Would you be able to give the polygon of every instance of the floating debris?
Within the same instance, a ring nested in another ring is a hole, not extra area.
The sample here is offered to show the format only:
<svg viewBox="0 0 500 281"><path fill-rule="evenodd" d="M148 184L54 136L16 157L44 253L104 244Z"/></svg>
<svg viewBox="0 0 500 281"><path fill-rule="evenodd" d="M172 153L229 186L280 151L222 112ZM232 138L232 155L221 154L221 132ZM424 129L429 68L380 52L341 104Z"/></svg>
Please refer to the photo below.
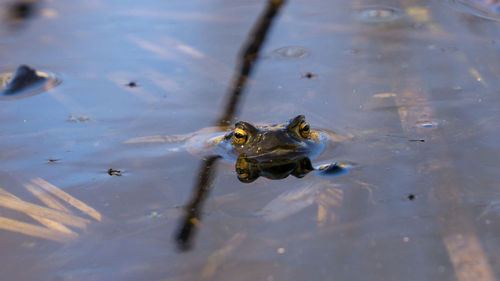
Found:
<svg viewBox="0 0 500 281"><path fill-rule="evenodd" d="M108 169L107 173L111 176L122 176L122 172L120 170L116 170L111 168L109 169Z"/></svg>
<svg viewBox="0 0 500 281"><path fill-rule="evenodd" d="M11 72L0 75L0 99L5 100L20 99L41 93L58 85L61 81L51 74L38 71L26 65L20 65L13 74Z"/></svg>
<svg viewBox="0 0 500 281"><path fill-rule="evenodd" d="M162 216L161 214L155 211L152 211L150 215L149 216L149 217L155 219L153 218L158 218Z"/></svg>
<svg viewBox="0 0 500 281"><path fill-rule="evenodd" d="M70 114L67 119L66 122L70 122L74 123L85 122L92 120L90 117L84 115L80 115Z"/></svg>
<svg viewBox="0 0 500 281"><path fill-rule="evenodd" d="M409 194L407 198L408 198L408 200L412 201L417 197L413 194Z"/></svg>
<svg viewBox="0 0 500 281"><path fill-rule="evenodd" d="M284 58L300 58L304 57L308 55L308 52L306 48L301 46L286 46L288 47L284 47L274 50L273 53L278 56Z"/></svg>
<svg viewBox="0 0 500 281"><path fill-rule="evenodd" d="M392 98L397 96L397 94L395 93L378 93L371 96L374 98Z"/></svg>
<svg viewBox="0 0 500 281"><path fill-rule="evenodd" d="M352 165L348 164L340 163L334 163L332 164L327 164L321 165L316 169L320 171L319 172L315 174L320 177L335 177L347 175L350 173L350 169L352 168Z"/></svg>
<svg viewBox="0 0 500 281"><path fill-rule="evenodd" d="M55 163L61 160L62 159L49 158L48 160L47 158L47 163L51 164L54 163Z"/></svg>
<svg viewBox="0 0 500 281"><path fill-rule="evenodd" d="M301 77L304 78L311 79L315 79L319 76L310 72L303 72L305 73L301 73Z"/></svg>
<svg viewBox="0 0 500 281"><path fill-rule="evenodd" d="M126 86L132 88L138 87L139 86L137 82L133 81L132 81L128 83L127 82Z"/></svg>

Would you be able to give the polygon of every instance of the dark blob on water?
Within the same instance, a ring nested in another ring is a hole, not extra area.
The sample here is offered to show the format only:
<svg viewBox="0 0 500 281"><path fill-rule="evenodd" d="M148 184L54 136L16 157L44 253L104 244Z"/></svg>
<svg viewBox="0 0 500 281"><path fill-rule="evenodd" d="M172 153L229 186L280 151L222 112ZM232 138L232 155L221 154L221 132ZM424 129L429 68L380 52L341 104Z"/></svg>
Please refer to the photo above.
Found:
<svg viewBox="0 0 500 281"><path fill-rule="evenodd" d="M25 65L20 65L22 66L18 67L13 77L9 83L4 91L4 95L12 95L25 89L33 85L37 84L41 82L45 82L48 78L37 74L35 70Z"/></svg>
<svg viewBox="0 0 500 281"><path fill-rule="evenodd" d="M26 20L35 16L37 12L37 2L35 1L16 1L18 2L14 3L10 6L9 13L9 17L14 21L22 21Z"/></svg>
<svg viewBox="0 0 500 281"><path fill-rule="evenodd" d="M53 76L43 72L40 72L26 65L20 65L14 73L7 73L1 76L0 77L0 99L18 99L37 94L54 87L61 82Z"/></svg>
<svg viewBox="0 0 500 281"><path fill-rule="evenodd" d="M138 84L134 81L132 81L128 83L125 85L131 88L139 87L138 86Z"/></svg>
<svg viewBox="0 0 500 281"><path fill-rule="evenodd" d="M110 168L111 169L108 169L107 173L111 176L122 176L122 172L119 170L114 169Z"/></svg>

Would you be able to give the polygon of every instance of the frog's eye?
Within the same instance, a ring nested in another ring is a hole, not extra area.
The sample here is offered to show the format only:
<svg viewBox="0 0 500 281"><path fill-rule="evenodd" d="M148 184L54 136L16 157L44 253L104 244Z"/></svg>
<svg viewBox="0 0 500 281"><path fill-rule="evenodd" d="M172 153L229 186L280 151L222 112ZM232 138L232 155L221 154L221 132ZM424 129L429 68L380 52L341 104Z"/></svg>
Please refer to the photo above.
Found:
<svg viewBox="0 0 500 281"><path fill-rule="evenodd" d="M306 121L302 121L299 126L299 131L300 135L304 138L309 138L310 134L310 126Z"/></svg>
<svg viewBox="0 0 500 281"><path fill-rule="evenodd" d="M240 128L236 128L233 132L233 140L236 144L240 145L244 144L247 140L248 136L246 131Z"/></svg>

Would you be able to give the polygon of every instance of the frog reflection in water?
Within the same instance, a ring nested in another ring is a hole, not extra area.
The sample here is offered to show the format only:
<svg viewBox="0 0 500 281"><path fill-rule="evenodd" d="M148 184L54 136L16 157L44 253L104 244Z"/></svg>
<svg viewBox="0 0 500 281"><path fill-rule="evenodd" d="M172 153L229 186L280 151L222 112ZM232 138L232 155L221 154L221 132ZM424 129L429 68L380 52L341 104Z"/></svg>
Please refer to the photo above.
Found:
<svg viewBox="0 0 500 281"><path fill-rule="evenodd" d="M314 170L319 170L324 175L335 175L341 171L342 167L336 164L325 165L317 169L312 166L310 159L318 156L324 148L325 137L322 132L313 130L303 115L299 115L283 124L264 126L255 126L246 122L237 122L233 130L225 135L214 140L216 147L216 153L227 159L236 160L235 167L238 179L243 182L251 182L261 176L271 179L281 179L291 175L299 178Z"/></svg>

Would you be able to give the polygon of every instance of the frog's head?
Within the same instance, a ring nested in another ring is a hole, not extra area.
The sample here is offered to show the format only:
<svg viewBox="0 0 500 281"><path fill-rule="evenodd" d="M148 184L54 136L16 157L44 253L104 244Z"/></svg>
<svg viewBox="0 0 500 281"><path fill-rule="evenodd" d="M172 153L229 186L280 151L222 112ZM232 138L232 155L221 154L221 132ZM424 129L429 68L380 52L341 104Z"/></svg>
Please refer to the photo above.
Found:
<svg viewBox="0 0 500 281"><path fill-rule="evenodd" d="M303 115L299 115L287 122L281 124L265 126L255 126L247 122L239 122L235 124L234 129L226 134L218 143L218 147L232 158L237 158L240 154L245 154L247 158L253 158L261 160L282 159L293 159L308 156L312 158L316 156L321 152L323 145L319 132L312 129Z"/></svg>

